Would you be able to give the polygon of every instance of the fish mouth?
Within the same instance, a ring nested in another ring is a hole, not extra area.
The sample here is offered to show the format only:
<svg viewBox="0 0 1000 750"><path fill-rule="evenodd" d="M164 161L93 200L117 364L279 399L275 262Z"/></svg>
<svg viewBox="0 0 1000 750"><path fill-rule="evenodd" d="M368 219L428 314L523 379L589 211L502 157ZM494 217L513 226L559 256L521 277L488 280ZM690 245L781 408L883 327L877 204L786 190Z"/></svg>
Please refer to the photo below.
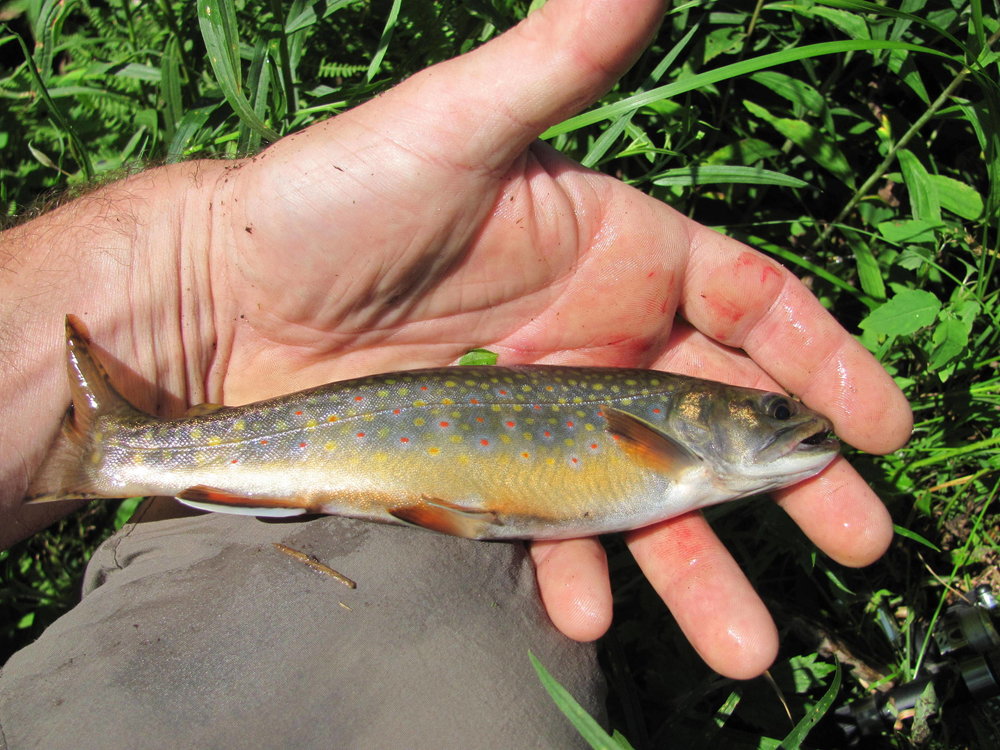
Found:
<svg viewBox="0 0 1000 750"><path fill-rule="evenodd" d="M839 443L834 435L832 424L824 418L815 418L794 429L794 443L791 451L823 451L839 448Z"/></svg>
<svg viewBox="0 0 1000 750"><path fill-rule="evenodd" d="M779 431L766 449L773 450L779 455L785 455L803 453L826 453L839 449L839 442L834 435L832 425L827 419L820 417L811 417L798 424L791 425Z"/></svg>

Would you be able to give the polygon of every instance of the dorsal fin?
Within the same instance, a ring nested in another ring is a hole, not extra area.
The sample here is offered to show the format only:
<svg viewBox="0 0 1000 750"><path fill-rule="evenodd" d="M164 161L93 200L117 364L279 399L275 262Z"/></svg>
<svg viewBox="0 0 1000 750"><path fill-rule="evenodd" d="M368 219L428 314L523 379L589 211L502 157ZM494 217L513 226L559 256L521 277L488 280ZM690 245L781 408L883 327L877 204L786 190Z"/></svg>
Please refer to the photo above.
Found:
<svg viewBox="0 0 1000 750"><path fill-rule="evenodd" d="M607 406L601 406L601 412L607 421L607 430L616 437L620 448L636 461L658 472L676 477L692 469L698 468L702 463L702 459L682 445L635 415Z"/></svg>

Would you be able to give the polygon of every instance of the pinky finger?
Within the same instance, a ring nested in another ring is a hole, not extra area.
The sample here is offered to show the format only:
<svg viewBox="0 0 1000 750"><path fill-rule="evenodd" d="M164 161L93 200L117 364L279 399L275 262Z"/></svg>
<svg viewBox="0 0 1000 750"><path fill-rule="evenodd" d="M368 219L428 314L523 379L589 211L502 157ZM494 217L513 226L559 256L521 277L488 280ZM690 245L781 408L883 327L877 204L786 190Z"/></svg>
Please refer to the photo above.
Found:
<svg viewBox="0 0 1000 750"><path fill-rule="evenodd" d="M769 667L777 654L778 638L775 626L766 608L737 564L700 514L690 513L632 533L627 537L632 554L656 591L668 606L691 644L711 668L728 677L746 679L757 676Z"/></svg>

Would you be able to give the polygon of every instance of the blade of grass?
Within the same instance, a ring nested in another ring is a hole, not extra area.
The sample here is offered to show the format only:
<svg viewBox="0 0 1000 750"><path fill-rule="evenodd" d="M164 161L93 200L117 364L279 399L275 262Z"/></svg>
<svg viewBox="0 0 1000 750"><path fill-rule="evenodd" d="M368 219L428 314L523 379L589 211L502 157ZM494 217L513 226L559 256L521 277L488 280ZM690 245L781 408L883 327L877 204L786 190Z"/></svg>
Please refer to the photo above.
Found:
<svg viewBox="0 0 1000 750"><path fill-rule="evenodd" d="M244 125L257 132L262 139L269 141L278 140L279 134L267 125L254 110L242 89L242 68L239 53L239 42L235 11L231 2L224 0L202 0L198 5L199 25L213 71L227 101Z"/></svg>
<svg viewBox="0 0 1000 750"><path fill-rule="evenodd" d="M565 134L595 123L619 117L647 105L732 78L795 61L826 55L855 51L887 49L901 49L943 57L949 57L945 53L920 45L900 42L873 40L844 40L842 41L818 43L767 54L687 77L682 80L653 89L589 111L566 120L546 130L540 137L546 139Z"/></svg>

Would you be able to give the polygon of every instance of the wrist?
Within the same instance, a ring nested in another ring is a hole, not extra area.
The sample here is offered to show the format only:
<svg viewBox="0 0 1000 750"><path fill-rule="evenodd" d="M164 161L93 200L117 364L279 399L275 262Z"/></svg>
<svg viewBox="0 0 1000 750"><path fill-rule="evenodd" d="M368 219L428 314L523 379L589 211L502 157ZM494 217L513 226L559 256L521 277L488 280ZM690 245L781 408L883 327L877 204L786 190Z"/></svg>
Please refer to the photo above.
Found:
<svg viewBox="0 0 1000 750"><path fill-rule="evenodd" d="M220 167L210 162L184 164L147 171L99 189L38 218L0 234L0 402L0 499L0 547L6 546L54 519L53 512L67 512L73 505L22 506L23 492L56 432L69 402L63 327L64 314L74 313L85 322L117 388L138 407L159 413L176 414L190 401L203 400L205 352L211 351L212 325L208 248L210 194Z"/></svg>

